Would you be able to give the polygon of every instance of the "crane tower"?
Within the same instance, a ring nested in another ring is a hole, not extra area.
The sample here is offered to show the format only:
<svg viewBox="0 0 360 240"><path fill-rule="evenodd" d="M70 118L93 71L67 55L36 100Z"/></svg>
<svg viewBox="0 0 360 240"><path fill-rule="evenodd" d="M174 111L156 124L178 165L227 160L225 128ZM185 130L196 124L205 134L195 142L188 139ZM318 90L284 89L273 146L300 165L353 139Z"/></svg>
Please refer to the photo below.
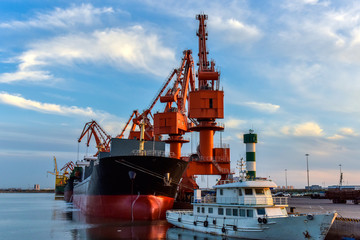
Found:
<svg viewBox="0 0 360 240"><path fill-rule="evenodd" d="M215 69L215 63L213 60L209 63L207 56L209 52L207 51L206 42L208 34L206 30L206 25L207 15L201 14L196 16L196 19L199 20L199 29L197 33L199 40L199 54L198 52L199 59L197 76L198 78L198 88L197 88L189 93L189 118L196 119L197 123L196 126L192 127L191 130L199 132L200 138L199 151L202 158L212 161L213 157L213 136L215 131L219 131L224 129L224 127L217 124L216 119L220 118L220 119L224 118L224 105L223 101L224 97L224 92L219 89L220 74Z"/></svg>

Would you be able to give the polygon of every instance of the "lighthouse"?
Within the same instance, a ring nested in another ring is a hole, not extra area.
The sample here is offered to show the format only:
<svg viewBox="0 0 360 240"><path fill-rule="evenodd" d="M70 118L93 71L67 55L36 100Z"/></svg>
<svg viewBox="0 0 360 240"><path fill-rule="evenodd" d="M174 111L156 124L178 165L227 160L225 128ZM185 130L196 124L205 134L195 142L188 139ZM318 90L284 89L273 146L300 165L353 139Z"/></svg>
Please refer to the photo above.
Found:
<svg viewBox="0 0 360 240"><path fill-rule="evenodd" d="M256 178L256 166L255 149L256 149L255 145L257 142L257 134L254 134L254 130L250 129L249 131L250 132L246 134L245 133L243 138L246 145L246 162L247 178L250 180L252 180Z"/></svg>

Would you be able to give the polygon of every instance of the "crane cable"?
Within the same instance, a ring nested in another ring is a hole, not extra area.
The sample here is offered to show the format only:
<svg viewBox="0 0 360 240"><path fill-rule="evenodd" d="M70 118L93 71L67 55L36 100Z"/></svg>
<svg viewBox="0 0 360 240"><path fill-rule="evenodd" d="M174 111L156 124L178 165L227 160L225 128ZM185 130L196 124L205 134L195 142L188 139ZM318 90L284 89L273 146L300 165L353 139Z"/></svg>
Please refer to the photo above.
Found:
<svg viewBox="0 0 360 240"><path fill-rule="evenodd" d="M114 161L118 163L134 169L145 173L147 174L163 180L164 180L164 176L162 176L162 175L147 169L134 164L126 161L123 159ZM169 183L176 184L176 182L172 181L172 180L170 177Z"/></svg>

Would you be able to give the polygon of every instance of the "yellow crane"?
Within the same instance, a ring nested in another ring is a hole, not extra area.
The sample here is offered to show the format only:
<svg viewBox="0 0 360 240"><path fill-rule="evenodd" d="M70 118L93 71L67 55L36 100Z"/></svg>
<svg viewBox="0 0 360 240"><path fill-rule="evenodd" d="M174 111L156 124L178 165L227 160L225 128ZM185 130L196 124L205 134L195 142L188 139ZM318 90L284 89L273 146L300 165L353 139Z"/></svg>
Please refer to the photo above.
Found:
<svg viewBox="0 0 360 240"><path fill-rule="evenodd" d="M71 161L64 165L64 166L60 171L58 170L56 157L54 155L54 163L55 167L54 168L54 172L47 171L51 174L54 175L55 175L55 197L63 196L64 194L64 189L68 179L69 179L69 172L67 171L68 169L73 170L74 166L73 162L71 162ZM61 172L59 172L63 170L65 171Z"/></svg>

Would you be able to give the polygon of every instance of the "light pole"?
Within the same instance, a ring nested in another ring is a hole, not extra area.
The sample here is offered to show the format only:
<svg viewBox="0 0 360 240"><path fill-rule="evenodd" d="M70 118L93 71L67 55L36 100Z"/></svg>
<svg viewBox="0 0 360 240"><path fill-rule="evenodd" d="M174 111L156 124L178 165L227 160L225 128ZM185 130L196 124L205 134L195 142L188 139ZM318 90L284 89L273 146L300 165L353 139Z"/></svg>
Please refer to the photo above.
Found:
<svg viewBox="0 0 360 240"><path fill-rule="evenodd" d="M288 188L287 183L287 169L285 169L285 180L286 186L285 184L286 190Z"/></svg>
<svg viewBox="0 0 360 240"><path fill-rule="evenodd" d="M308 162L308 158L309 154L305 154L307 163L307 180L308 190L310 190L309 183L309 171Z"/></svg>
<svg viewBox="0 0 360 240"><path fill-rule="evenodd" d="M341 170L341 166L343 165L339 164L340 170L340 178L339 185L341 188L343 181L343 174Z"/></svg>

